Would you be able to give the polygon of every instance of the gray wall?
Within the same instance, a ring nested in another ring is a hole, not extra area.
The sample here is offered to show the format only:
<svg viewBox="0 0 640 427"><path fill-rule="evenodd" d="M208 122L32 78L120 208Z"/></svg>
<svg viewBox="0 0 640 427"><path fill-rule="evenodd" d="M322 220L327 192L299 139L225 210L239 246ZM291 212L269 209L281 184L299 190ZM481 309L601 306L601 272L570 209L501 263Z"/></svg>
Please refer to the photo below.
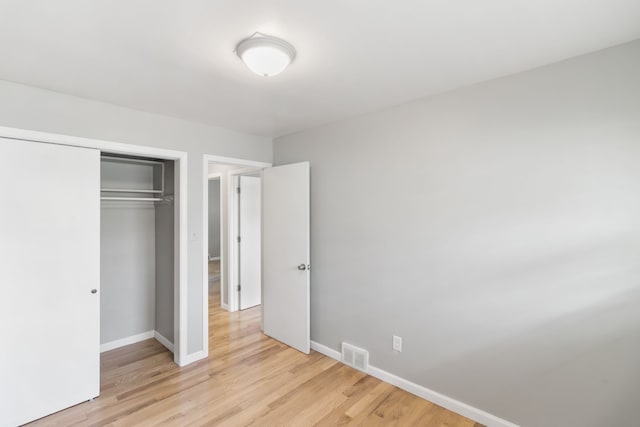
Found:
<svg viewBox="0 0 640 427"><path fill-rule="evenodd" d="M215 127L85 99L0 80L0 126L11 127L98 139L184 151L188 153L188 197L187 216L189 237L187 251L188 258L187 275L188 280L187 301L188 316L187 321L187 350L190 355L203 349L203 304L204 266L202 260L205 249L203 245L203 182L206 172L203 168L202 155L208 154L267 162L272 161L272 143L270 138L253 136Z"/></svg>
<svg viewBox="0 0 640 427"><path fill-rule="evenodd" d="M208 212L209 216L209 225L208 229L209 237L208 241L209 247L209 257L219 258L221 254L220 249L220 243L221 239L220 232L221 221L220 220L220 179L209 179L209 208Z"/></svg>
<svg viewBox="0 0 640 427"><path fill-rule="evenodd" d="M640 41L636 42L319 128L276 139L274 151L276 165L309 160L312 166L312 339L337 350L343 340L370 350L370 364L524 426L637 426L640 385L640 161ZM392 334L403 336L403 353L392 352Z"/></svg>
<svg viewBox="0 0 640 427"><path fill-rule="evenodd" d="M155 213L154 204L149 202L124 202L102 201L101 206L101 259L100 263L101 281L100 316L101 344L155 330L156 268L155 255ZM154 185L152 167L127 164L122 164L102 161L101 166L101 187L106 188L150 188Z"/></svg>
<svg viewBox="0 0 640 427"><path fill-rule="evenodd" d="M175 209L175 203L164 201L155 203L155 260L156 282L155 305L155 330L172 343L174 343L174 313L175 271L174 267L175 259L174 253ZM165 161L164 175L165 187L165 196L174 196L174 161ZM157 189L160 177L156 175L155 180Z"/></svg>

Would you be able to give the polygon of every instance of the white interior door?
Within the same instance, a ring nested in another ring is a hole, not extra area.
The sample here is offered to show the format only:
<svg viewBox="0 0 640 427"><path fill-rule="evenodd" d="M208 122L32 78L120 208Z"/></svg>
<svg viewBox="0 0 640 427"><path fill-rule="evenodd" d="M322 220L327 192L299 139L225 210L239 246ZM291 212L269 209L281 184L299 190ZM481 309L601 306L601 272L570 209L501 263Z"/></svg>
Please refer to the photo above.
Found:
<svg viewBox="0 0 640 427"><path fill-rule="evenodd" d="M240 190L239 205L239 215L240 255L239 259L240 305L241 310L261 304L261 260L260 256L261 250L261 181L260 177L240 176L239 181Z"/></svg>
<svg viewBox="0 0 640 427"><path fill-rule="evenodd" d="M25 423L95 397L99 394L99 299L100 173L99 154L97 150L0 138L0 263L0 341L2 348L0 355L0 426L13 426Z"/></svg>
<svg viewBox="0 0 640 427"><path fill-rule="evenodd" d="M308 162L299 163L264 169L263 174L263 321L264 333L304 353L309 353L310 347L310 182L310 166Z"/></svg>

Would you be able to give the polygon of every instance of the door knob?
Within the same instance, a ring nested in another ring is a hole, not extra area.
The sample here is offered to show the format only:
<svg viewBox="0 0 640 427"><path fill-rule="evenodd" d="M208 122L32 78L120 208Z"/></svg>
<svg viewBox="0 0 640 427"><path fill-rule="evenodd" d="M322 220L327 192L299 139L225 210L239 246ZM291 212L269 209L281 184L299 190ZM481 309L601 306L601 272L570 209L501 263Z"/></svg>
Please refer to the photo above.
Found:
<svg viewBox="0 0 640 427"><path fill-rule="evenodd" d="M299 264L297 268L299 269L297 270L305 271L307 269L307 265L305 264Z"/></svg>
<svg viewBox="0 0 640 427"><path fill-rule="evenodd" d="M91 292L92 294L96 294L97 293L97 289L92 289Z"/></svg>

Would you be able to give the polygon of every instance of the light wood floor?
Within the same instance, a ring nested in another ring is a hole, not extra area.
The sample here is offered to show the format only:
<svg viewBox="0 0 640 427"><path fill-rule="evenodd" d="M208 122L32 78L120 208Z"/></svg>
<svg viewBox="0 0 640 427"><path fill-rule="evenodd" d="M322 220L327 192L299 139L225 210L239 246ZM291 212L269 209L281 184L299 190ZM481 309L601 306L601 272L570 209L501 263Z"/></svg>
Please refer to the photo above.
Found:
<svg viewBox="0 0 640 427"><path fill-rule="evenodd" d="M173 363L171 354L153 339L103 353L101 359L101 396L93 401L84 403L39 420L31 425L89 426L154 426L158 425L181 426L194 425L229 426L336 426L341 425L382 426L480 427L480 425L315 352L305 355L263 335L260 330L260 307L232 313L221 310L219 302L219 283L214 280L210 287L210 357L181 369ZM210 277L216 279L217 263L210 263Z"/></svg>

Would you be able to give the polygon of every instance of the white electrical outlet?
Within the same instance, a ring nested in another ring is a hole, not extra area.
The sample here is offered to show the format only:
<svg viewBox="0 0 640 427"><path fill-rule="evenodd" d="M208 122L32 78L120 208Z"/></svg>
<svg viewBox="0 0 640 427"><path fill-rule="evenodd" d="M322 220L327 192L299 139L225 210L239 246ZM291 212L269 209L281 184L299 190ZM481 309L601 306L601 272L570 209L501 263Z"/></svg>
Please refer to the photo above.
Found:
<svg viewBox="0 0 640 427"><path fill-rule="evenodd" d="M402 351L402 337L393 335L393 350L400 352Z"/></svg>

